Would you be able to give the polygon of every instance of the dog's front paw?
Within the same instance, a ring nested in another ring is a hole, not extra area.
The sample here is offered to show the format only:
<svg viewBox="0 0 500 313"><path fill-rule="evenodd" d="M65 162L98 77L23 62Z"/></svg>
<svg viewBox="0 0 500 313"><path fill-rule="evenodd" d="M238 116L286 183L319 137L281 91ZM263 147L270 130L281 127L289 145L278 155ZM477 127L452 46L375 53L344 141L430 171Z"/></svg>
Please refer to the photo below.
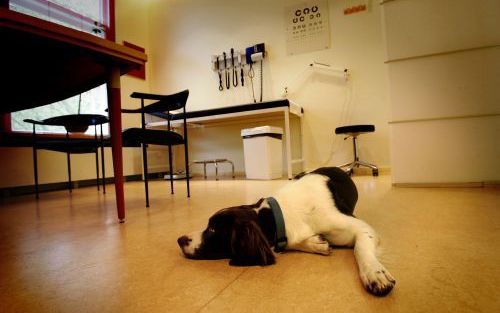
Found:
<svg viewBox="0 0 500 313"><path fill-rule="evenodd" d="M309 238L309 244L313 252L316 253L324 255L329 255L333 252L328 242L323 237L319 235L316 235Z"/></svg>
<svg viewBox="0 0 500 313"><path fill-rule="evenodd" d="M394 278L387 270L384 266L379 263L375 266L370 267L365 270L361 273L361 279L367 291L371 293L376 296L385 296L390 293L396 283Z"/></svg>

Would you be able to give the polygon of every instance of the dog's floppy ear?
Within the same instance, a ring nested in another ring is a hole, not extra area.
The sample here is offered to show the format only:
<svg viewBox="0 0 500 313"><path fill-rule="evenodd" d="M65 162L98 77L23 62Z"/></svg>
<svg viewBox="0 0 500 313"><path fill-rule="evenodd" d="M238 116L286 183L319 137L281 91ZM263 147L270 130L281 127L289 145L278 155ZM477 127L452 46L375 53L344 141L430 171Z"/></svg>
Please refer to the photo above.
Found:
<svg viewBox="0 0 500 313"><path fill-rule="evenodd" d="M264 200L264 198L259 199L255 204L248 205L244 205L240 206L241 208L246 209L255 209L260 207L260 206Z"/></svg>
<svg viewBox="0 0 500 313"><path fill-rule="evenodd" d="M231 243L231 256L230 265L240 266L261 265L261 266L270 265L275 263L275 258L267 240L257 224L253 221L243 221L241 222L237 222L232 232Z"/></svg>

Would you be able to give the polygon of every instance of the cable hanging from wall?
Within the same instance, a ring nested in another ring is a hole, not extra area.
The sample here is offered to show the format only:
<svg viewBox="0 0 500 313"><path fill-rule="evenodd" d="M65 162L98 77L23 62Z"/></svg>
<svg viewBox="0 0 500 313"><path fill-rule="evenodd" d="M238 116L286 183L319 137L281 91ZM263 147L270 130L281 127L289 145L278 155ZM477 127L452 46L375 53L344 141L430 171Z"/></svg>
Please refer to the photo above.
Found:
<svg viewBox="0 0 500 313"><path fill-rule="evenodd" d="M348 68L340 67L335 67L323 62L312 61L288 83L284 85L282 96L290 101L290 99L299 87L312 75L316 72L318 72L343 78L345 90L344 100L341 107L341 111L339 119L339 124L347 124L350 118L352 107L353 86L351 76L351 72ZM339 137L335 136L332 141L332 144L327 158L319 164L326 167L338 150L340 145L338 142Z"/></svg>

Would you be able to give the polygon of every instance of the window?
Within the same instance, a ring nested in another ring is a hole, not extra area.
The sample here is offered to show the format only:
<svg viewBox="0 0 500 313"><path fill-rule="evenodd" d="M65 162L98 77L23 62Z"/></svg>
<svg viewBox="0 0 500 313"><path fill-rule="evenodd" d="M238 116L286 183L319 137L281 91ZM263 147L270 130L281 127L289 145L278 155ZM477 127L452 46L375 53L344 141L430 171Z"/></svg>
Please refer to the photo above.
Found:
<svg viewBox="0 0 500 313"><path fill-rule="evenodd" d="M40 120L59 115L76 114L80 113L85 114L95 114L108 115L105 111L107 107L107 89L105 84L76 96L51 104L31 109L24 110L11 113L11 127L12 131L26 131L31 132L33 125L22 120L29 118L29 119ZM64 127L40 125L36 125L37 132L56 133L66 133ZM108 124L103 124L103 134L108 135L109 131ZM94 135L94 129L89 127L87 134Z"/></svg>
<svg viewBox="0 0 500 313"><path fill-rule="evenodd" d="M114 41L114 30L113 19L111 15L114 9L114 0L9 0L9 9L15 11L59 24L104 38ZM11 113L10 127L12 131L32 131L32 125L22 121L27 118L39 120L54 116L61 115L83 113L89 113L107 115L105 111L107 107L107 97L106 84L76 96L51 104L31 109ZM41 126L37 126L37 130L53 133L65 133L64 127ZM108 125L106 123L102 128L105 134L109 134ZM93 135L93 129L89 129L88 133Z"/></svg>
<svg viewBox="0 0 500 313"><path fill-rule="evenodd" d="M90 33L103 38L111 39L110 33L112 29L110 19L109 0L9 0L9 9L15 11L29 15L82 31Z"/></svg>

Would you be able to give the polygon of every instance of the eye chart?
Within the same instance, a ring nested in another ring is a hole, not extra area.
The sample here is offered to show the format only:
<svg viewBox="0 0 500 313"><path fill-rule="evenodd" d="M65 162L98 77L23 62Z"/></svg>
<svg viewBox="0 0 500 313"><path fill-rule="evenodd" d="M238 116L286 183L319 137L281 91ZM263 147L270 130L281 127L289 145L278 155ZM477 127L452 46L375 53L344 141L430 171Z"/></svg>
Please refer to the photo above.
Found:
<svg viewBox="0 0 500 313"><path fill-rule="evenodd" d="M329 19L328 0L311 0L305 1L297 2L287 7L285 12L287 39L287 54L291 55L330 48L330 34Z"/></svg>

